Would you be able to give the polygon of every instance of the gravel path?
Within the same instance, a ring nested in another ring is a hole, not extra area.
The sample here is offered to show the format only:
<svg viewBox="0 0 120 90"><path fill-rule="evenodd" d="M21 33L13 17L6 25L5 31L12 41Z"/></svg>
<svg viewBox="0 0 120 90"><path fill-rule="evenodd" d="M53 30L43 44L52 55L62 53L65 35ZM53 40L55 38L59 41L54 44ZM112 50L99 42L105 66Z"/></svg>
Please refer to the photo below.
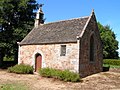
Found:
<svg viewBox="0 0 120 90"><path fill-rule="evenodd" d="M82 82L77 83L65 82L50 78L45 78L41 77L38 75L27 75L19 74L9 73L5 70L0 70L0 84L11 83L21 83L28 87L29 89L30 90L120 90L120 69L118 70L114 70L118 72L114 72L113 68L112 70L107 72L103 72L96 74L92 75L82 79Z"/></svg>

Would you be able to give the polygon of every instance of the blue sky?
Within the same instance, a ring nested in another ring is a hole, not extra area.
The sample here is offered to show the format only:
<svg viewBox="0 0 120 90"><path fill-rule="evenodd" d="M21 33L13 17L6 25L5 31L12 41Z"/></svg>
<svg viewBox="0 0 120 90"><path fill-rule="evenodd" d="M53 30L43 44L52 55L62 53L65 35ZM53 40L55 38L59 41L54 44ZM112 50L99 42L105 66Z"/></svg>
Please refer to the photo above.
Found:
<svg viewBox="0 0 120 90"><path fill-rule="evenodd" d="M98 21L103 25L110 25L110 26L116 35L118 41L120 42L120 30L119 32L120 28L120 0L37 0L38 3L42 3L44 4L43 9L44 15L45 13L46 22L52 22L56 21L69 19L74 18L78 18L84 16L89 16L91 13L92 9L94 9L96 15L97 21ZM119 43L119 49L120 47L120 45ZM118 51L119 51L120 54L120 49Z"/></svg>

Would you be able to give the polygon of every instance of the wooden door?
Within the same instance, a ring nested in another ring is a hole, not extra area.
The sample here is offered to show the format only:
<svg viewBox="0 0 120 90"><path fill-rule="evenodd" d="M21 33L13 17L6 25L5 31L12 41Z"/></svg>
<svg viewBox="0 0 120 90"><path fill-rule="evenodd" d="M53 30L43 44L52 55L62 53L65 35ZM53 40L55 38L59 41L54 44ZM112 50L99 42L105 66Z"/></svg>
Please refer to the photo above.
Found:
<svg viewBox="0 0 120 90"><path fill-rule="evenodd" d="M38 71L41 67L42 63L42 57L43 56L39 55L36 57L36 61L35 70L37 73Z"/></svg>

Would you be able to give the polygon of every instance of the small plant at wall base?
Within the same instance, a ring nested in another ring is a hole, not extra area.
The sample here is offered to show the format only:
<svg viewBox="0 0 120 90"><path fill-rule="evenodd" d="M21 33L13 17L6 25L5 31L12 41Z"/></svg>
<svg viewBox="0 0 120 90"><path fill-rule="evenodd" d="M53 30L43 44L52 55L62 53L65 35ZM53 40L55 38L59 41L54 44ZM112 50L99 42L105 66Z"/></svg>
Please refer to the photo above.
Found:
<svg viewBox="0 0 120 90"><path fill-rule="evenodd" d="M70 70L65 70L63 71L51 68L43 68L39 70L39 74L44 77L53 78L59 79L65 81L76 82L80 81L80 77L79 74L72 72L68 71Z"/></svg>
<svg viewBox="0 0 120 90"><path fill-rule="evenodd" d="M12 67L10 67L8 68L8 72L12 73L23 74L33 74L33 70L34 70L32 66L23 64L18 64L20 65L16 65Z"/></svg>

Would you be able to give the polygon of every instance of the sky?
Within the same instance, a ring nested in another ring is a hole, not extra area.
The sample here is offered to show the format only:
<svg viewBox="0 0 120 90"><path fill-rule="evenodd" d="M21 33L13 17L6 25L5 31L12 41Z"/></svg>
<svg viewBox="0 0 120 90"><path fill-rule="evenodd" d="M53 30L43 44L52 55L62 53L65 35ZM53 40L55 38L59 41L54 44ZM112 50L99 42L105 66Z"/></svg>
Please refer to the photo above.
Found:
<svg viewBox="0 0 120 90"><path fill-rule="evenodd" d="M120 28L120 0L37 0L38 3L40 4L40 3L44 4L43 9L43 11L45 15L46 21L45 21L46 23L51 22L59 21L62 20L66 20L74 18L77 18L85 16L89 16L91 13L93 8L97 19L97 21L98 21L103 25L109 25L114 33L116 34L116 39L118 40L119 44L119 49L120 47L120 30L119 32ZM119 57L120 55L120 49L118 51L119 53Z"/></svg>

